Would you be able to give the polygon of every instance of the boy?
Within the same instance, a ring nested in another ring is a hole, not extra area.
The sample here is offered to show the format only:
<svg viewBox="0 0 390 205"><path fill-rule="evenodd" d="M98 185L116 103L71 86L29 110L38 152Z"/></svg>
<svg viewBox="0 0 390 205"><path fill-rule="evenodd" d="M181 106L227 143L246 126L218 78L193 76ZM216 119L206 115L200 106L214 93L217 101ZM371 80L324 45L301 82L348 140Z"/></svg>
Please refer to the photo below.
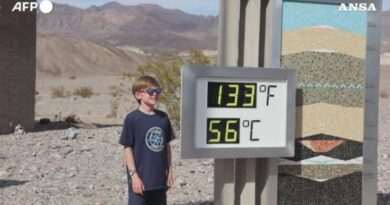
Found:
<svg viewBox="0 0 390 205"><path fill-rule="evenodd" d="M126 167L128 180L128 188L129 204L134 205L166 205L166 192L167 188L171 188L173 184L171 152L171 148L169 142L174 139L174 134L169 119L165 113L154 108L158 101L161 90L156 79L150 76L143 76L134 82L132 88L132 92L139 104L139 108L131 112L126 116L119 143L124 145L124 155L126 163Z"/></svg>

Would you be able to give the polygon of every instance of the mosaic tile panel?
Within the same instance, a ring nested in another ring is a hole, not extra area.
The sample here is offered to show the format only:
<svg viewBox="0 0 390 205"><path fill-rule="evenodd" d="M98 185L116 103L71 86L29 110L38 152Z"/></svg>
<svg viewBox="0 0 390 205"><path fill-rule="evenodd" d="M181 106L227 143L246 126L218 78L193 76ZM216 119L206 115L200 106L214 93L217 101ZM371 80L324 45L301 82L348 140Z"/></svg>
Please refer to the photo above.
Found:
<svg viewBox="0 0 390 205"><path fill-rule="evenodd" d="M296 105L299 106L308 105L322 102L331 104L340 105L348 107L362 107L364 104L364 94L361 90L347 89L322 89L317 88L313 89L298 89L296 97Z"/></svg>
<svg viewBox="0 0 390 205"><path fill-rule="evenodd" d="M330 157L328 156L321 155L317 156L299 161L294 161L286 159L280 158L279 161L279 165L317 165L344 164L363 164L363 158L362 156L355 158L347 160L342 160Z"/></svg>
<svg viewBox="0 0 390 205"><path fill-rule="evenodd" d="M301 143L308 148L314 152L320 153L324 152L328 152L341 144L345 142L345 140L303 140L299 142Z"/></svg>
<svg viewBox="0 0 390 205"><path fill-rule="evenodd" d="M361 204L361 186L362 172L356 172L347 175L329 180L324 182L320 182L286 174L279 174L278 197L278 204L281 205L341 205L356 205Z"/></svg>
<svg viewBox="0 0 390 205"><path fill-rule="evenodd" d="M361 48L365 46L366 40L363 35L347 31L340 30L330 26L318 26L316 27L306 28L297 30L289 31L284 32L282 38L289 43L284 45L282 52L285 56L287 54L300 53L306 51L331 52L334 53L341 53L345 54L359 58L365 58L365 52Z"/></svg>
<svg viewBox="0 0 390 205"><path fill-rule="evenodd" d="M341 105L351 107L362 107L364 104L364 71L365 63L364 59L340 53L330 53L307 51L308 52L294 53L296 54L283 55L281 62L282 67L291 68L297 70L298 87L297 106L317 103L322 102Z"/></svg>
<svg viewBox="0 0 390 205"><path fill-rule="evenodd" d="M320 138L322 140L326 140L326 138L333 141L334 140L344 140L343 138L340 138L327 135L320 134L312 137L297 139L295 145L295 156L287 159L295 161L299 161L305 159L311 158L317 156L322 155L343 160L347 160L359 157L363 155L362 151L363 143L361 142L351 140L347 140L333 149L327 152L320 152L320 153L312 151L312 150L305 146L300 142L302 141Z"/></svg>
<svg viewBox="0 0 390 205"><path fill-rule="evenodd" d="M330 165L307 165L303 166L297 165L293 166L287 165L283 165L279 167L279 173L282 174L286 174L296 176L303 178L310 179L316 181L323 182L328 180L331 179L350 174L352 173L361 171L363 165L359 164L332 164Z"/></svg>
<svg viewBox="0 0 390 205"><path fill-rule="evenodd" d="M296 122L298 126L296 126L296 137L299 138L311 136L316 135L320 133L329 135L334 136L342 136L343 139L347 139L362 142L363 140L363 124L364 108L344 107L337 105L328 104L324 103L318 103L296 108ZM320 138L325 136L321 136Z"/></svg>
<svg viewBox="0 0 390 205"><path fill-rule="evenodd" d="M364 73L365 63L364 59L359 58L339 53L310 52L303 52L301 53L291 54L282 56L281 63L282 67L288 68L292 68L297 70L297 81L300 83L324 83L322 84L328 83L332 84L333 83L341 84L345 83L349 84L351 83L360 84L364 84Z"/></svg>
<svg viewBox="0 0 390 205"><path fill-rule="evenodd" d="M293 0L283 0L283 21L282 30L283 32L294 31L305 28L322 27L330 27L339 30L345 31L359 35L366 36L367 30L366 28L367 12L363 12L359 11L355 12L339 12L339 5L337 4L314 3L307 0L307 2L300 2ZM335 37L332 41L338 41L339 43L343 43L339 39Z"/></svg>
<svg viewBox="0 0 390 205"><path fill-rule="evenodd" d="M365 63L367 12L342 12L338 11L339 4L331 4L284 0L283 4L282 31L282 50L281 63L282 67L297 70L297 104L295 156L291 158L280 159L279 167L278 204L311 204L316 205L329 204L333 205L346 204L361 205L362 177L362 158L364 117L365 83Z"/></svg>

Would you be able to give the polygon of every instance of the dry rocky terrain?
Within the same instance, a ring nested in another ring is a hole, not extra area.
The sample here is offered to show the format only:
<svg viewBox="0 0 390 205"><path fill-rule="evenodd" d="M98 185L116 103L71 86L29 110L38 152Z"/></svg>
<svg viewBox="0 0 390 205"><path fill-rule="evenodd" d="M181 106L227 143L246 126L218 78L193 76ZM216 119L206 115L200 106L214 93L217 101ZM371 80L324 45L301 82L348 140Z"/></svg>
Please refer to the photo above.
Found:
<svg viewBox="0 0 390 205"><path fill-rule="evenodd" d="M124 7L115 3L109 3L104 6L88 8L84 10L65 5L56 5L56 12L46 16L38 15L37 28L38 32L37 45L36 121L46 117L52 121L48 124L37 124L36 130L22 135L11 134L7 135L0 135L0 205L41 204L110 204L115 205L127 203L127 183L122 153L123 148L118 143L123 118L126 113L137 106L132 96L126 96L120 100L118 109L114 110L110 87L118 85L121 81L119 76L113 76L124 71L131 71L141 64L150 61L152 53L164 51L185 51L190 46L206 49L216 50L217 17L187 15L177 10L166 10L154 5L132 6ZM213 160L180 160L180 138L173 141L173 156L175 183L173 189L168 192L168 204L213 204ZM378 205L390 205L390 47L388 19L383 21L382 63L388 65L381 68L381 86L379 108L378 173ZM77 137L71 140L64 135L70 123L64 121L69 115L82 122L76 124L79 128ZM90 87L94 94L87 99L73 94L75 90L85 86ZM63 89L63 97L52 98L53 90ZM130 87L130 82L124 81L123 88ZM384 12L383 19L389 18L390 12Z"/></svg>
<svg viewBox="0 0 390 205"><path fill-rule="evenodd" d="M117 85L121 82L121 76L100 76L68 78L42 78L38 76L36 90L36 119L48 118L52 122L42 125L37 122L36 130L23 135L0 135L0 204L25 204L29 202L36 204L127 204L127 182L123 160L122 146L118 144L123 116L137 105L132 96L124 97L121 101L116 118L109 117L112 111L111 102L113 98L111 94L110 86ZM169 204L183 204L200 203L207 204L212 200L213 180L213 160L180 160L180 139L173 141L175 176L175 187L168 192ZM65 138L66 131L69 124L64 122L65 118L73 115L83 123L76 124L80 127L78 136L74 139ZM83 86L91 87L94 93L90 98L83 98L72 93L77 89ZM66 97L52 98L53 89L63 85ZM124 81L124 87L129 86L129 82Z"/></svg>
<svg viewBox="0 0 390 205"><path fill-rule="evenodd" d="M37 78L36 115L37 120L48 117L52 122L48 125L37 124L37 130L23 135L0 135L0 204L113 204L126 204L127 198L127 184L123 162L122 148L118 143L123 115L129 110L133 109L136 105L131 96L122 101L116 118L110 118L112 98L109 87L118 84L118 77L113 76L100 77L55 78ZM213 160L180 160L180 138L173 141L175 186L168 193L169 204L212 204L213 196ZM390 67L383 67L381 71L381 96L379 105L378 182L378 204L390 204L390 125ZM79 135L74 139L67 139L65 135L67 124L62 122L54 122L74 114L85 123L80 124ZM91 86L95 94L88 98L83 98L72 94L74 90L82 86ZM52 88L61 85L71 94L67 97L57 98L51 98Z"/></svg>

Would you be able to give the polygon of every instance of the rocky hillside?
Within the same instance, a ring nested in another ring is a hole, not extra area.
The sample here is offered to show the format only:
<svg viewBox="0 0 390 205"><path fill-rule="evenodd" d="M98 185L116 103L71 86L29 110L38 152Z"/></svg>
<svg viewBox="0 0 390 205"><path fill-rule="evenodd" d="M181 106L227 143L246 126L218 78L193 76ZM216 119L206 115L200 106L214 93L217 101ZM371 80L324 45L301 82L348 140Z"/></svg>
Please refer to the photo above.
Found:
<svg viewBox="0 0 390 205"><path fill-rule="evenodd" d="M130 71L135 69L140 65L145 63L149 57L149 56L136 53L127 49L122 49L89 41L80 39L56 36L45 34L38 34L37 41L37 76L44 76L68 77L72 76L77 77L99 75L114 75L122 73L124 71Z"/></svg>
<svg viewBox="0 0 390 205"><path fill-rule="evenodd" d="M114 46L128 46L141 48L150 52L173 51L181 51L186 50L190 47L194 47L202 49L216 50L217 44L217 18L212 16L203 16L187 14L179 10L169 9L165 9L157 5L148 4L133 6L128 6L122 5L116 2L110 2L99 7L93 6L86 9L81 9L67 5L55 4L53 12L49 14L39 14L37 25L38 32L42 33L81 38L104 43Z"/></svg>

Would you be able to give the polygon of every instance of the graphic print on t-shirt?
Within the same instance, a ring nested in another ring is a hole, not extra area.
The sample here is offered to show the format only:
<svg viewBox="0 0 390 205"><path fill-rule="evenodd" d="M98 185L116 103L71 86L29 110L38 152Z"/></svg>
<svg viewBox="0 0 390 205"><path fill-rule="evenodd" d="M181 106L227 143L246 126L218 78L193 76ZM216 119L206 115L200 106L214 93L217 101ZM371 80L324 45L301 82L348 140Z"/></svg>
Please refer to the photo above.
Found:
<svg viewBox="0 0 390 205"><path fill-rule="evenodd" d="M151 150L155 152L160 152L164 147L164 137L162 129L158 127L154 127L150 129L149 130L146 135L145 139L147 147Z"/></svg>

